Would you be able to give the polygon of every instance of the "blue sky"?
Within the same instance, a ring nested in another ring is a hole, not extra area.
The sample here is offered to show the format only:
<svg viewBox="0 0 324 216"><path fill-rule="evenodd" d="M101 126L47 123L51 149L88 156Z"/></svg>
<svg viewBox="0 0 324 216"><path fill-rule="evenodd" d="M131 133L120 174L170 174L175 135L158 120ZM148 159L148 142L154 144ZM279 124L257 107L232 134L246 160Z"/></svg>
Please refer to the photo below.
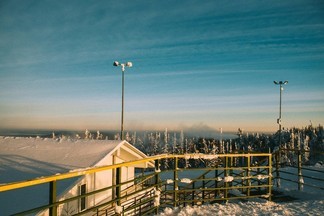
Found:
<svg viewBox="0 0 324 216"><path fill-rule="evenodd" d="M278 127L276 123L279 110L279 87L273 84L273 80L289 80L283 91L283 127L305 126L311 122L316 125L324 124L324 1L301 0L285 1L139 1L30 1L1 0L0 7L0 128L87 129L119 129L121 106L121 68L113 67L112 63L116 60L121 62L132 61L134 66L125 70L125 129L182 129L187 130L195 128L234 131L240 128L250 131L275 131Z"/></svg>

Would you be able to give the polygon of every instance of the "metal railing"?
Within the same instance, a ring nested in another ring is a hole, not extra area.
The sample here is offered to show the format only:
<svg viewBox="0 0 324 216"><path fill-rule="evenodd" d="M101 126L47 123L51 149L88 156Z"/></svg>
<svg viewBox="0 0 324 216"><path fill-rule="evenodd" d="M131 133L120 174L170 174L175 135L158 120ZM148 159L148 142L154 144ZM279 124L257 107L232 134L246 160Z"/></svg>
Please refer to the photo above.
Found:
<svg viewBox="0 0 324 216"><path fill-rule="evenodd" d="M318 156L324 156L324 152L316 152L307 150L299 149L295 149L281 148L274 153L274 157L275 161L274 163L275 167L273 171L274 177L275 182L277 187L281 187L281 180L290 182L295 183L297 190L303 190L304 186L319 189L324 190L324 169L316 169L316 167L307 165L307 167L303 162L303 157L307 154L315 154ZM287 170L284 168L290 168Z"/></svg>
<svg viewBox="0 0 324 216"><path fill-rule="evenodd" d="M69 203L76 202L83 198L88 198L97 194L107 193L112 195L104 200L79 212L73 212L73 215L151 215L168 206L175 206L198 205L206 203L225 202L234 199L246 199L256 197L261 197L271 200L272 178L272 154L264 153L243 153L241 154L220 154L216 155L196 154L175 155L167 154L154 156L139 160L104 166L85 169L26 181L4 184L0 185L0 193L17 190L28 187L46 184L50 185L48 193L49 203L38 207L14 214L19 215L38 214L40 212L48 211L49 215L63 215L61 210L69 205ZM75 196L68 198L58 199L57 193L57 182L78 177L84 177L89 174L102 172L102 171L112 170L117 173L115 182L108 187L102 188L98 190L89 191L85 194ZM150 168L145 170L133 179L122 182L120 178L122 167L133 166L137 164L150 163L155 162L155 168ZM161 171L160 166L161 162L166 159L174 165L171 169ZM190 168L186 165L197 160L206 165L194 168Z"/></svg>

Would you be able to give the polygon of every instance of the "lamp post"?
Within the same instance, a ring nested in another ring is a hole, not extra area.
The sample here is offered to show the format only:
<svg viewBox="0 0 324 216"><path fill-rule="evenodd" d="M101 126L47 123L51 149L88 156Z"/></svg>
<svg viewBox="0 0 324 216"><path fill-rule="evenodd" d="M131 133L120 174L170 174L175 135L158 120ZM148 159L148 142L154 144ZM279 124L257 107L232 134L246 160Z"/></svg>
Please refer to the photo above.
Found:
<svg viewBox="0 0 324 216"><path fill-rule="evenodd" d="M122 63L117 62L119 61L115 61L113 64L113 66L121 66L122 72L122 105L121 122L121 140L124 140L124 75L125 67L132 67L132 62Z"/></svg>
<svg viewBox="0 0 324 216"><path fill-rule="evenodd" d="M281 122L282 124L281 119L281 113L282 97L283 85L285 85L289 82L287 81L274 81L274 85L275 84L280 86L280 96L279 111L279 119L278 117L277 122L279 126L279 146L281 146Z"/></svg>

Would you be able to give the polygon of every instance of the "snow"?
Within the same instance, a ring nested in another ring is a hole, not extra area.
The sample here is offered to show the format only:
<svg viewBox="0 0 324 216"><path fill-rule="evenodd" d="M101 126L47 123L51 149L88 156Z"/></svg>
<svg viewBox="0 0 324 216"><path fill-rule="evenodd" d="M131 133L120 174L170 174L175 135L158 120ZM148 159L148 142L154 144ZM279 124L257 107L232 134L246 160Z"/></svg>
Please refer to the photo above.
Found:
<svg viewBox="0 0 324 216"><path fill-rule="evenodd" d="M26 138L0 137L0 166L0 184L3 183L26 180L38 177L58 174L93 166L114 149L121 141L93 140L72 140L68 139Z"/></svg>
<svg viewBox="0 0 324 216"><path fill-rule="evenodd" d="M187 178L183 178L180 180L182 183L185 183L189 184L193 181L191 179Z"/></svg>
<svg viewBox="0 0 324 216"><path fill-rule="evenodd" d="M266 179L269 178L269 175L257 175L257 179L260 180Z"/></svg>
<svg viewBox="0 0 324 216"><path fill-rule="evenodd" d="M196 206L192 207L188 206L181 209L179 208L172 209L167 207L163 212L158 215L163 216L171 216L178 215L176 216L197 215L195 216L204 215L264 215L275 216L284 215L288 216L299 215L321 215L324 210L324 200L300 201L285 203L277 203L268 201L261 199L256 199L255 201L241 202L232 202L224 204L219 204Z"/></svg>
<svg viewBox="0 0 324 216"><path fill-rule="evenodd" d="M172 184L174 181L171 179L167 179L166 182L168 184Z"/></svg>
<svg viewBox="0 0 324 216"><path fill-rule="evenodd" d="M121 206L116 205L115 208L115 212L118 214L122 213L123 209L123 207Z"/></svg>
<svg viewBox="0 0 324 216"><path fill-rule="evenodd" d="M225 177L224 178L224 182L231 182L235 179L234 178L233 176L227 176Z"/></svg>
<svg viewBox="0 0 324 216"><path fill-rule="evenodd" d="M161 192L158 190L154 189L155 191L155 196L156 196L154 200L154 206L156 206L156 207L160 205L160 198Z"/></svg>

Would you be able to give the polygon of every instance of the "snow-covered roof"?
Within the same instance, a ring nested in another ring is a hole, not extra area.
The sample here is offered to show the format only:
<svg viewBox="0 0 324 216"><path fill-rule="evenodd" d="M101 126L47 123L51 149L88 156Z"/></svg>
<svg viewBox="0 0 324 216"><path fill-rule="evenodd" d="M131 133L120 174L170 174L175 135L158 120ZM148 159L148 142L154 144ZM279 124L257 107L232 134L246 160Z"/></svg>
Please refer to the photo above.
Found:
<svg viewBox="0 0 324 216"><path fill-rule="evenodd" d="M0 183L4 183L24 180L61 173L67 172L71 170L95 166L103 158L120 148L129 149L139 158L147 157L146 155L125 141L97 140L74 140L64 139L66 140L35 138L26 138L0 137Z"/></svg>
<svg viewBox="0 0 324 216"><path fill-rule="evenodd" d="M65 173L72 170L86 168L96 166L107 165L105 159L113 154L124 161L130 161L147 157L144 153L125 141L97 140L75 140L65 139L61 140L57 139L6 137L0 137L0 184L33 179L38 177L54 175L58 173ZM47 185L39 185L37 189L34 187L0 193L0 205L1 213L5 215L9 215L13 213L46 204L48 196L48 189ZM60 194L72 185L78 179L75 178L58 183L58 194ZM28 199L28 197L33 197L33 199Z"/></svg>

